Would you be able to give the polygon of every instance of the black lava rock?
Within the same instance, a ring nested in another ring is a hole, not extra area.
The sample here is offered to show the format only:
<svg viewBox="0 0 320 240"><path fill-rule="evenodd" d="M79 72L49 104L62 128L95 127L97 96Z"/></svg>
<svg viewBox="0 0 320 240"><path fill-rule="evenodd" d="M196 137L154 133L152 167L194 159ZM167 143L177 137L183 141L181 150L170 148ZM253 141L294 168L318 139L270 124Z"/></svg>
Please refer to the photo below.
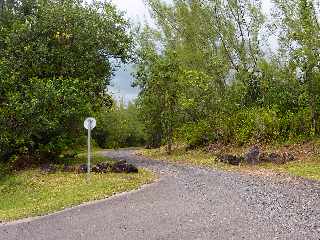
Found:
<svg viewBox="0 0 320 240"><path fill-rule="evenodd" d="M138 171L137 167L133 166L135 165L129 164L125 161L119 161L115 163L114 163L111 168L111 171L116 173L120 173L124 172L129 173L137 173Z"/></svg>
<svg viewBox="0 0 320 240"><path fill-rule="evenodd" d="M294 155L288 152L284 152L282 155L283 159L284 157L285 162L288 162L296 160L295 159Z"/></svg>
<svg viewBox="0 0 320 240"><path fill-rule="evenodd" d="M246 163L254 165L255 164L259 163L259 157L261 152L259 147L257 146L253 146L244 156L244 160Z"/></svg>
<svg viewBox="0 0 320 240"><path fill-rule="evenodd" d="M132 164L128 164L126 171L126 173L138 173L138 168Z"/></svg>
<svg viewBox="0 0 320 240"><path fill-rule="evenodd" d="M111 169L112 172L118 173L125 172L127 167L127 163L124 161L119 161L115 163L114 163Z"/></svg>
<svg viewBox="0 0 320 240"><path fill-rule="evenodd" d="M98 163L96 166L99 170L101 173L105 173L111 169L111 164L109 163Z"/></svg>
<svg viewBox="0 0 320 240"><path fill-rule="evenodd" d="M108 169L111 169L111 165L108 163L97 163L92 169L93 172L100 173L106 173L110 170Z"/></svg>
<svg viewBox="0 0 320 240"><path fill-rule="evenodd" d="M91 168L91 171L97 173L101 173L100 169L96 166L95 166Z"/></svg>
<svg viewBox="0 0 320 240"><path fill-rule="evenodd" d="M78 173L87 173L87 171L88 169L86 164L83 164L79 166L77 170Z"/></svg>
<svg viewBox="0 0 320 240"><path fill-rule="evenodd" d="M54 173L58 170L57 169L54 165L50 164L43 164L42 166L41 164L40 170L44 173Z"/></svg>
<svg viewBox="0 0 320 240"><path fill-rule="evenodd" d="M270 162L269 154L264 152L260 154L259 158L259 162L262 162L260 163L265 162Z"/></svg>
<svg viewBox="0 0 320 240"><path fill-rule="evenodd" d="M233 165L239 165L243 160L243 158L242 157L238 157L233 155L221 155L219 156L218 157L219 161L225 163Z"/></svg>
<svg viewBox="0 0 320 240"><path fill-rule="evenodd" d="M287 162L292 161L295 159L293 155L290 153L286 152L282 154L277 153L273 152L274 153L262 153L259 157L260 162L269 162L277 164L283 164Z"/></svg>
<svg viewBox="0 0 320 240"><path fill-rule="evenodd" d="M269 157L269 162L275 163L277 164L281 164L285 163L285 161L280 154L275 153L271 153L270 155L269 153L268 159Z"/></svg>

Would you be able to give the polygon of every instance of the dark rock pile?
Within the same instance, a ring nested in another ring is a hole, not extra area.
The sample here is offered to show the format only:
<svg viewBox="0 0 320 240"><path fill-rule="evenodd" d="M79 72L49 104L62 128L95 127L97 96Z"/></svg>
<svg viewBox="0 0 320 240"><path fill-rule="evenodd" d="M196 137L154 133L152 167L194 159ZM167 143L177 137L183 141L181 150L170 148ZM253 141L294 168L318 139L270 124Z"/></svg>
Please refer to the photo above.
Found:
<svg viewBox="0 0 320 240"><path fill-rule="evenodd" d="M109 163L98 163L92 168L92 172L99 173L106 173L111 170L112 165Z"/></svg>
<svg viewBox="0 0 320 240"><path fill-rule="evenodd" d="M240 157L232 155L227 154L223 155L219 155L217 156L219 161L225 163L233 165L238 165L241 163L250 164L248 165L253 165L261 163L268 163L268 162L276 164L284 164L295 159L293 155L294 154L292 154L288 152L280 153L276 153L274 152L270 153L262 152L262 150L257 146L253 146L244 156L240 156Z"/></svg>
<svg viewBox="0 0 320 240"><path fill-rule="evenodd" d="M137 167L132 164L128 164L126 161L122 160L123 161L119 161L114 164L113 165L111 169L112 172L119 173L123 172L130 173L137 173L138 171Z"/></svg>
<svg viewBox="0 0 320 240"><path fill-rule="evenodd" d="M226 154L228 155L219 155L218 157L219 161L224 163L234 165L238 165L243 161L243 157L233 156L235 155L230 155Z"/></svg>
<svg viewBox="0 0 320 240"><path fill-rule="evenodd" d="M80 173L87 173L88 170L87 165L88 164L82 164L77 168L77 172Z"/></svg>
<svg viewBox="0 0 320 240"><path fill-rule="evenodd" d="M92 172L99 173L105 173L109 172L120 173L138 173L138 168L132 164L130 164L123 160L122 160L111 164L111 163L106 162L98 163L91 168ZM86 173L87 171L87 165L85 164L79 166L77 172L80 173Z"/></svg>
<svg viewBox="0 0 320 240"><path fill-rule="evenodd" d="M259 161L262 162L269 162L277 164L284 164L286 163L294 160L294 156L291 153L285 152L281 154L277 153L272 152L274 153L262 153L259 157Z"/></svg>
<svg viewBox="0 0 320 240"><path fill-rule="evenodd" d="M135 165L127 163L125 160L120 160L122 161L117 161L113 163L107 162L102 162L92 166L91 171L97 173L105 173L109 172L118 173L138 173L138 169ZM82 164L78 166L66 165L62 166L58 166L51 164L47 163L49 164L44 164L40 166L40 171L43 173L47 174L54 173L60 170L63 172L77 173L80 174L87 173L88 169L86 164Z"/></svg>
<svg viewBox="0 0 320 240"><path fill-rule="evenodd" d="M259 147L257 146L253 146L244 156L244 161L245 163L253 165L259 163L260 161L259 157L261 153L261 151Z"/></svg>

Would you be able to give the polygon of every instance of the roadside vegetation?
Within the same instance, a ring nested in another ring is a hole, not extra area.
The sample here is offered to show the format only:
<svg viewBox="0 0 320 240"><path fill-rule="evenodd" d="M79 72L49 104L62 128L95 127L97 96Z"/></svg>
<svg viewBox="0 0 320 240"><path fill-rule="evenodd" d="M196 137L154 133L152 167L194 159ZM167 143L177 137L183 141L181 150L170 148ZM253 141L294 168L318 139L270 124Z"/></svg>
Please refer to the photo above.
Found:
<svg viewBox="0 0 320 240"><path fill-rule="evenodd" d="M91 173L89 178L86 173L68 172L63 172L63 165L55 165L59 169L53 173L46 173L36 167L27 170L15 172L10 174L4 175L0 178L0 222L4 222L29 217L38 216L50 213L87 202L106 198L118 193L128 191L139 188L141 185L149 183L153 181L155 177L151 172L141 169L136 173L126 174L128 173L116 173L108 172L103 174L97 173ZM93 165L98 162L113 163L114 161L96 153L95 153ZM78 162L73 162L72 167L86 162L86 157L83 153L76 158Z"/></svg>
<svg viewBox="0 0 320 240"><path fill-rule="evenodd" d="M6 0L0 2L0 217L0 221L7 221L49 213L84 202L105 198L116 193L134 189L153 180L154 176L149 172L126 163L115 162L98 154L94 156L92 164L96 164L92 170L100 173L92 173L89 180L86 175L86 154L83 149L86 144L86 132L83 127L83 120L90 115L98 119L98 127L92 131L95 150L108 147L114 148L141 145L145 142L144 126L138 119L135 104L126 105L114 101L108 91L108 86L114 73L119 65L129 63L133 58L132 50L133 39L130 33L130 23L118 9L109 1L97 1L91 2L75 0Z"/></svg>
<svg viewBox="0 0 320 240"><path fill-rule="evenodd" d="M216 154L206 150L212 145L226 151L220 153L236 155L258 144L266 152L279 152L288 144L286 155L295 160L281 165L265 163L252 167L282 171L319 180L319 151L315 149L310 156L297 153L295 147L307 152L309 147L320 140L320 39L319 0L272 0L272 8L267 12L263 11L265 1L238 0L222 1L218 0L200 1L175 0L171 2L160 0L146 0L145 3L153 19L153 24L134 25L109 1L55 0L4 0L0 4L0 188L6 194L1 207L19 205L21 189L33 189L24 180L34 177L39 183L32 183L37 190L42 181L49 183L41 189L48 193L51 180L69 177L64 186L71 182L82 190L84 182L81 177L63 173L41 176L35 169L44 164L71 165L77 163L79 157L74 149L81 149L86 143L86 133L83 127L83 120L90 115L98 119L97 127L92 133L94 141L100 148L118 148L144 145L155 150L144 150L143 155L209 167L220 167L226 169L245 169L246 166L231 167L216 162ZM138 87L140 91L137 100L126 105L113 100L107 89L113 76L120 64L133 64L135 68L133 86ZM98 175L93 178L97 188L88 199L107 194L100 189L98 181L107 183L108 179ZM68 202L55 206L43 208L48 210L72 203ZM40 199L52 198L39 190ZM182 148L175 148L176 143L182 143ZM18 217L20 213L12 213L12 218ZM142 171L142 183L146 173ZM141 181L133 178L132 183ZM82 197L76 198L75 202L79 202ZM238 156L225 156L232 159Z"/></svg>
<svg viewBox="0 0 320 240"><path fill-rule="evenodd" d="M143 146L146 142L145 127L143 123L140 119L138 111L135 103L130 102L126 105L121 101L114 104L110 110L104 112L102 111L98 114L97 119L99 123L98 127L93 132L93 137L98 146L102 148L117 149L117 148L132 147Z"/></svg>
<svg viewBox="0 0 320 240"><path fill-rule="evenodd" d="M101 113L109 112L114 103L107 89L113 74L119 64L126 63L131 59L132 38L129 33L130 24L115 6L108 2L101 1L89 4L76 0L57 1L53 0L9 0L1 2L0 11L0 130L0 162L7 163L23 162L27 165L55 161L64 152L86 143L83 122L86 117L91 116L96 117Z"/></svg>
<svg viewBox="0 0 320 240"><path fill-rule="evenodd" d="M147 147L160 149L143 151L144 155L157 158L206 166L218 166L214 156L202 151L213 145L226 150L232 146L233 151L225 151L220 154L233 154L222 158L234 158L244 149L248 150L253 146L265 146L267 152L273 153L271 157L280 157L276 154L285 146L291 146L285 154L296 161L280 165L269 163L257 167L277 171L282 171L319 180L319 152L315 152L312 156L306 158L296 152L294 146L307 151L309 144L319 141L320 131L320 27L319 0L273 0L269 10L265 9L265 1L250 1L246 0L228 1L187 1L181 0L170 3L162 0L148 0L147 4L156 24L138 28L136 53L137 57L135 83L141 90L137 103L141 118L146 127ZM182 143L183 147L175 148L176 143ZM228 165L227 168L240 169Z"/></svg>
<svg viewBox="0 0 320 240"><path fill-rule="evenodd" d="M145 145L150 148L165 146L168 154L172 154L172 146L179 141L186 144L188 150L215 144L242 146L260 144L276 144L297 143L318 140L320 132L320 69L319 2L315 0L274 0L269 14L263 10L263 1L190 1L180 0L169 3L161 0L147 0L146 4L154 21L152 25L133 26L116 7L107 1L95 2L89 5L77 0L57 1L31 0L25 1L9 0L2 3L0 19L0 96L0 162L13 166L39 164L47 162L57 162L64 153L86 143L82 124L85 117L94 116L99 122L92 136L101 148L114 148ZM127 105L114 102L107 89L113 74L119 64L134 63L135 68L133 85L141 90L136 101ZM273 38L278 44L269 45Z"/></svg>
<svg viewBox="0 0 320 240"><path fill-rule="evenodd" d="M318 140L317 142L312 142L301 144L275 146L271 145L265 145L261 147L266 151L269 152L277 151L284 152L289 150L294 153L295 160L284 164L262 163L255 165L251 165L243 163L238 166L234 166L229 164L221 163L217 156L221 154L225 154L240 155L245 153L251 148L248 146L220 146L219 151L216 153L204 148L199 149L187 150L185 145L175 145L173 148L172 154L168 155L165 146L157 149L141 149L136 151L136 154L152 159L171 162L171 163L189 165L223 170L228 171L235 171L252 174L263 175L273 175L277 173L293 177L300 177L308 179L320 181L320 144Z"/></svg>
<svg viewBox="0 0 320 240"><path fill-rule="evenodd" d="M169 155L175 142L187 143L189 148L202 146L218 142L225 144L244 145L262 143L296 143L319 138L320 131L320 51L319 2L310 0L274 0L271 11L275 14L266 14L263 10L263 1L250 1L246 0L234 1L175 1L171 4L160 0L148 0L148 5L157 27L147 26L141 28L137 40L137 71L135 75L135 83L141 90L137 103L142 118L145 123L149 146L154 148L165 144ZM270 38L276 38L278 46L268 45Z"/></svg>

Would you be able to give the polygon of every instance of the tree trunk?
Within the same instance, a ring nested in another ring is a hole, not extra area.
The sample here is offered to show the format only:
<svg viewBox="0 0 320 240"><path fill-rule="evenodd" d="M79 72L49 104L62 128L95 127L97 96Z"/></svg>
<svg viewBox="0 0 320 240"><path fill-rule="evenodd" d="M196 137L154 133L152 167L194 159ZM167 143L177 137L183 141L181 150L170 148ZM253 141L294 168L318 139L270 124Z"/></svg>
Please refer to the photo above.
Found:
<svg viewBox="0 0 320 240"><path fill-rule="evenodd" d="M309 93L311 116L311 135L314 136L318 135L319 133L318 123L319 119L319 115L317 103L318 103L318 86L316 82L317 81L313 79L314 75L313 77L312 73L310 69L314 68L312 67L311 66L306 73L306 78L309 83Z"/></svg>
<svg viewBox="0 0 320 240"><path fill-rule="evenodd" d="M319 134L318 122L319 120L319 115L317 111L317 107L316 103L315 98L316 97L312 96L311 105L311 119L312 123L311 121L312 135L314 136Z"/></svg>
<svg viewBox="0 0 320 240"><path fill-rule="evenodd" d="M170 155L172 154L172 149L173 139L173 135L172 126L170 126L168 130L168 133L167 140L168 138L167 143L167 154Z"/></svg>

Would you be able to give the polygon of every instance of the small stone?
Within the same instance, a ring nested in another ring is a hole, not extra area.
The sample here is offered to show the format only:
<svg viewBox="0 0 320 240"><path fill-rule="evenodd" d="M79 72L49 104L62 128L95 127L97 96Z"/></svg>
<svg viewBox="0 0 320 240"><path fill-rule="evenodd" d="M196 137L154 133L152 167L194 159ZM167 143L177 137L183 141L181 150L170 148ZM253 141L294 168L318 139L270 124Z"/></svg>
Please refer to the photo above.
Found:
<svg viewBox="0 0 320 240"><path fill-rule="evenodd" d="M114 163L111 169L112 172L118 173L125 172L127 167L127 163L124 161L119 161L115 163Z"/></svg>
<svg viewBox="0 0 320 240"><path fill-rule="evenodd" d="M264 152L260 154L259 158L259 162L270 162L269 154Z"/></svg>
<svg viewBox="0 0 320 240"><path fill-rule="evenodd" d="M91 171L97 173L101 173L100 169L96 166L95 166L93 167L92 167Z"/></svg>
<svg viewBox="0 0 320 240"><path fill-rule="evenodd" d="M57 169L54 165L50 164L43 164L40 168L43 173L48 173L52 174L50 173L54 173L58 170Z"/></svg>
<svg viewBox="0 0 320 240"><path fill-rule="evenodd" d="M111 164L109 163L104 162L106 163L97 163L96 167L99 169L99 172L104 173L105 173L111 169Z"/></svg>
<svg viewBox="0 0 320 240"><path fill-rule="evenodd" d="M86 164L83 164L79 166L77 170L78 173L86 173L88 169Z"/></svg>
<svg viewBox="0 0 320 240"><path fill-rule="evenodd" d="M285 162L288 162L296 160L295 159L294 155L288 152L284 152L282 155L283 159L284 157Z"/></svg>
<svg viewBox="0 0 320 240"><path fill-rule="evenodd" d="M243 158L242 157L238 157L233 155L221 155L219 156L218 157L219 161L224 163L234 165L238 165L242 162Z"/></svg>
<svg viewBox="0 0 320 240"><path fill-rule="evenodd" d="M246 163L254 165L255 164L259 163L260 149L258 146L254 146L244 155L244 159Z"/></svg>
<svg viewBox="0 0 320 240"><path fill-rule="evenodd" d="M126 173L138 173L138 168L132 164L128 164L127 166Z"/></svg>
<svg viewBox="0 0 320 240"><path fill-rule="evenodd" d="M279 154L275 153L270 153L268 157L270 162L277 164L284 164L286 162L284 158Z"/></svg>
<svg viewBox="0 0 320 240"><path fill-rule="evenodd" d="M111 168L111 171L116 173L120 173L124 172L129 173L137 173L138 171L137 167L133 166L135 165L129 164L125 161L119 161L115 163L114 163Z"/></svg>

